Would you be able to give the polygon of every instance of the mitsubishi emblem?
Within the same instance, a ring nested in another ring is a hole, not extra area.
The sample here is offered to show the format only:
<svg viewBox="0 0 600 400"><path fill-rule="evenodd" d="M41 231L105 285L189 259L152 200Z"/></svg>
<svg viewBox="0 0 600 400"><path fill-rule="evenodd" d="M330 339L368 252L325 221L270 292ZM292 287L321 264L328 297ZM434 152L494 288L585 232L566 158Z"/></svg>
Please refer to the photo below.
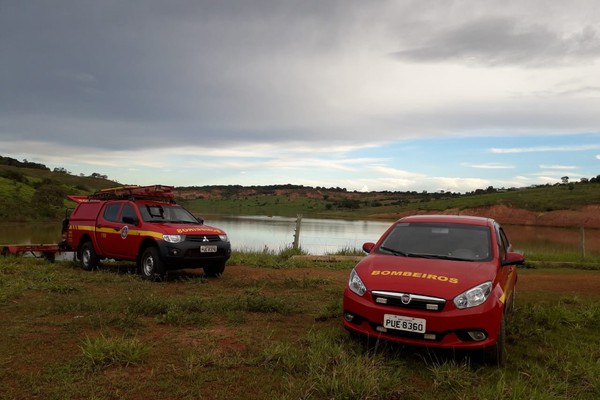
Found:
<svg viewBox="0 0 600 400"><path fill-rule="evenodd" d="M208 240L207 236L204 236L202 241L205 242L209 242L209 238Z"/></svg>

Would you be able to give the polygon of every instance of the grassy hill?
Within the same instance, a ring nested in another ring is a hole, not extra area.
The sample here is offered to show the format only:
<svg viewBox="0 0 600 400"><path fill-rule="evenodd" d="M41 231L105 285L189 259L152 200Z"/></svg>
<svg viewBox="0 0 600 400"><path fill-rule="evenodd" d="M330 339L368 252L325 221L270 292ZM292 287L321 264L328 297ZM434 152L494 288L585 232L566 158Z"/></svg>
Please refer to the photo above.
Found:
<svg viewBox="0 0 600 400"><path fill-rule="evenodd" d="M199 213L295 216L300 213L306 216L334 218L371 218L415 210L436 211L443 211L451 208L460 210L500 205L537 212L576 209L591 204L600 204L600 182L591 182L539 187L505 191L490 189L469 194L400 192L348 192L342 189L333 189L301 187L220 187L180 188L178 194L181 200L190 210Z"/></svg>
<svg viewBox="0 0 600 400"><path fill-rule="evenodd" d="M176 193L178 201L194 212L200 214L232 214L294 216L301 214L307 217L364 219L369 218L387 218L391 215L409 211L423 210L428 211L460 210L500 205L537 212L577 209L590 204L600 204L600 176L582 182L552 185L522 189L498 190L491 187L466 194L443 192L436 193L418 192L350 192L342 188L307 187L299 185L247 186L234 185L224 186L179 187ZM24 221L36 219L58 219L63 217L65 208L73 207L73 203L66 199L66 195L86 195L105 188L119 186L118 182L112 181L99 174L91 176L75 176L62 169L52 171L40 164L19 162L13 159L0 157L0 221ZM161 183L169 186L169 181Z"/></svg>
<svg viewBox="0 0 600 400"><path fill-rule="evenodd" d="M32 168L9 165L0 165L0 221L23 221L37 219L56 219L64 216L65 208L73 208L73 203L66 198L67 195L82 195L92 193L97 190L118 185L116 182L103 178L76 176L63 172L56 172L41 168Z"/></svg>

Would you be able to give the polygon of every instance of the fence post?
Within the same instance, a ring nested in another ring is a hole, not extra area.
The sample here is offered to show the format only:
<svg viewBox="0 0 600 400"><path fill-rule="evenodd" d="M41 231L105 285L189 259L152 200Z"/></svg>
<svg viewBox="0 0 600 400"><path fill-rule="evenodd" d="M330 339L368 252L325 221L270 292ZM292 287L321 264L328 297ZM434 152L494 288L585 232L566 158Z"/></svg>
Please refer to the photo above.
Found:
<svg viewBox="0 0 600 400"><path fill-rule="evenodd" d="M300 232L302 220L302 214L298 214L297 216L295 232L294 236L293 247L294 250L299 250Z"/></svg>
<svg viewBox="0 0 600 400"><path fill-rule="evenodd" d="M583 260L585 257L585 230L583 226L579 229L581 230L581 256Z"/></svg>

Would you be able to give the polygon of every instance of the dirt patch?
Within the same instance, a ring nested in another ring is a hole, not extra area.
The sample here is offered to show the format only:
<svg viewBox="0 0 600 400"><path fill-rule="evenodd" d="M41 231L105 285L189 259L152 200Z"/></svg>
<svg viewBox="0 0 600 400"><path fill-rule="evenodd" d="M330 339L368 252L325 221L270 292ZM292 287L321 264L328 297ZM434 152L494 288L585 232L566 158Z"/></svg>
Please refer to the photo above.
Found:
<svg viewBox="0 0 600 400"><path fill-rule="evenodd" d="M589 296L600 297L600 271L589 271L564 269L556 270L534 270L519 270L519 278L517 286L520 292L531 292L535 291L568 294L576 294Z"/></svg>
<svg viewBox="0 0 600 400"><path fill-rule="evenodd" d="M537 212L516 208L510 207L506 205L496 205L462 210L455 208L434 212L423 210L414 210L396 214L378 215L375 217L382 218L399 218L410 215L419 214L469 215L493 218L501 224L518 225L560 227L577 227L600 228L600 205L588 205L575 210L561 210L545 212Z"/></svg>

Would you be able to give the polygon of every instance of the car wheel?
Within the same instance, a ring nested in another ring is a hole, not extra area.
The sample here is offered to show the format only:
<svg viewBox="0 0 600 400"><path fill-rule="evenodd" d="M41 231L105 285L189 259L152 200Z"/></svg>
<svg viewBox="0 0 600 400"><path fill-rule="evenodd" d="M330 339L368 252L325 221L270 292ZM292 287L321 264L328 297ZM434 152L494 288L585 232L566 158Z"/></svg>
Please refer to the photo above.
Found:
<svg viewBox="0 0 600 400"><path fill-rule="evenodd" d="M80 262L82 269L89 271L98 268L99 258L95 252L92 242L89 241L84 243L81 247L81 253Z"/></svg>
<svg viewBox="0 0 600 400"><path fill-rule="evenodd" d="M499 366L503 365L505 361L506 351L505 347L506 343L506 337L504 316L502 316L501 323L496 344L486 350L485 355L485 361L491 365Z"/></svg>
<svg viewBox="0 0 600 400"><path fill-rule="evenodd" d="M140 262L140 273L144 279L155 281L160 280L164 278L165 272L163 264L159 256L158 248L154 247L148 247L143 253Z"/></svg>
<svg viewBox="0 0 600 400"><path fill-rule="evenodd" d="M209 265L203 267L204 271L204 274L209 277L219 277L223 275L225 267L225 262L221 262Z"/></svg>

